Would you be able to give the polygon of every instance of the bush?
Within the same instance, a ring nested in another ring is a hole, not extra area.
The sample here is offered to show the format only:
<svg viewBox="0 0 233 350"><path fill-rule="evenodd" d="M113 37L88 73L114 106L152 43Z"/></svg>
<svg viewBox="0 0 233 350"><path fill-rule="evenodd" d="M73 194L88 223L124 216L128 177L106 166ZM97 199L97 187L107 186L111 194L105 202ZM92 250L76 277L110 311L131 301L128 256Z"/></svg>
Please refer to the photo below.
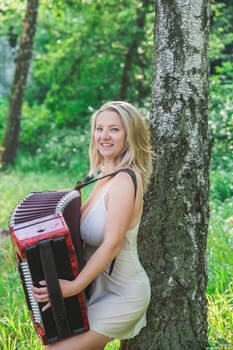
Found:
<svg viewBox="0 0 233 350"><path fill-rule="evenodd" d="M30 149L26 151L24 150L25 145L22 146L23 150L18 152L15 165L16 168L26 172L31 171L45 172L50 171L54 173L58 172L60 173L69 172L70 175L82 174L84 176L88 171L89 164L88 161L89 133L88 131L73 130L67 129L55 130L57 131L52 130L50 134L48 133L47 135L40 138L40 146L35 150Z"/></svg>
<svg viewBox="0 0 233 350"><path fill-rule="evenodd" d="M40 146L44 139L48 139L49 135L53 129L54 122L51 113L45 105L36 105L30 106L26 103L24 103L22 109L22 115L20 135L20 149L27 152L30 150L30 153L34 153Z"/></svg>
<svg viewBox="0 0 233 350"><path fill-rule="evenodd" d="M223 169L218 169L216 170L212 170L211 174L210 175L210 182L211 186L210 187L211 199L215 201L217 200L219 201L223 201L233 196L233 192L232 175L230 172L227 172Z"/></svg>
<svg viewBox="0 0 233 350"><path fill-rule="evenodd" d="M88 158L89 136L89 132L82 132L74 130L63 129L58 131L54 134L36 150L36 159L44 169L48 168L56 171L60 171L69 170L69 172L74 173L86 172L88 168Z"/></svg>

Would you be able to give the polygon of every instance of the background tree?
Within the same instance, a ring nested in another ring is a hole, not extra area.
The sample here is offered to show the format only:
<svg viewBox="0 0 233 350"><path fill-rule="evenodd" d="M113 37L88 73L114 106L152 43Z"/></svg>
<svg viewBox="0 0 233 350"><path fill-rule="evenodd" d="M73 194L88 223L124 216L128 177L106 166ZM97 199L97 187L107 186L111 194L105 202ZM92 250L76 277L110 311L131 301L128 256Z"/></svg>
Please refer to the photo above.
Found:
<svg viewBox="0 0 233 350"><path fill-rule="evenodd" d="M32 52L34 35L36 30L36 23L38 7L38 0L28 0L27 5L26 14L25 18L24 23L17 60L13 84L10 98L6 129L3 140L2 147L1 162L6 165L12 164L13 161L16 154L20 129L21 111L23 100L24 88L26 83Z"/></svg>
<svg viewBox="0 0 233 350"><path fill-rule="evenodd" d="M35 74L26 95L31 104L45 104L52 112L54 122L60 126L72 127L77 125L77 117L79 126L83 127L87 124L90 112L107 100L114 99L118 100L124 93L124 98L128 100L138 99L138 103L147 101L150 93L152 65L147 63L151 60L152 36L152 30L153 0L147 1L129 0L119 1L117 5L114 0L97 0L93 2L66 1L55 3L51 7L49 1L42 4L39 19L40 27L37 32L35 43L36 54L33 63ZM136 51L138 55L132 55L131 50Z"/></svg>
<svg viewBox="0 0 233 350"><path fill-rule="evenodd" d="M148 0L143 0L140 7L136 8L136 29L133 33L132 40L128 47L125 57L124 66L122 75L120 92L119 97L120 100L127 100L127 91L130 87L131 81L130 76L132 63L138 60L138 66L143 68L145 64L141 58L141 55L139 54L140 50L142 44L145 39L146 31L145 33L146 16L153 2L154 1ZM140 78L137 84L140 98L146 97L147 93L145 94L142 83Z"/></svg>
<svg viewBox="0 0 233 350"><path fill-rule="evenodd" d="M209 184L209 145L207 128L208 124L208 62L207 53L209 30L209 0L189 0L184 2L165 0L158 0L156 8L155 53L155 73L152 91L151 129L153 146L156 153L154 172L147 196L141 231L140 252L146 268L149 273L152 285L152 298L148 314L148 326L139 337L129 343L129 349L187 350L205 350L207 345L207 302L205 294L207 281L206 260L206 250L209 210L208 198Z"/></svg>

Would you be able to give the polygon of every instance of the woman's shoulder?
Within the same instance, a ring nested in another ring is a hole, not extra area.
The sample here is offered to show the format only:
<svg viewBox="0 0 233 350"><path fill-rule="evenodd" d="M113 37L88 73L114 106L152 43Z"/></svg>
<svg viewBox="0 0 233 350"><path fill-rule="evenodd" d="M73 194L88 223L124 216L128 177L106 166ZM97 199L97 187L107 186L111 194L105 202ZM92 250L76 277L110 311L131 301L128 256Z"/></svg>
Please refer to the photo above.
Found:
<svg viewBox="0 0 233 350"><path fill-rule="evenodd" d="M119 169L113 179L113 184L121 183L124 184L133 184L137 183L139 175L132 169L129 168L125 169Z"/></svg>
<svg viewBox="0 0 233 350"><path fill-rule="evenodd" d="M133 196L133 198L137 195L138 191L140 194L142 191L140 175L136 171L131 169L133 173L124 171L120 171L115 175L110 184L109 188L109 192L115 194L115 193L119 194L122 198L125 196Z"/></svg>
<svg viewBox="0 0 233 350"><path fill-rule="evenodd" d="M131 220L129 224L129 228L134 227L138 221L140 217L142 212L143 200L143 194L141 185L138 178L138 174L136 174L137 182L137 188L135 188L135 185L131 177L128 173L124 172L119 172L112 180L108 190L107 197L107 204L112 203L112 205L120 211L126 212L130 207L132 210L132 216Z"/></svg>

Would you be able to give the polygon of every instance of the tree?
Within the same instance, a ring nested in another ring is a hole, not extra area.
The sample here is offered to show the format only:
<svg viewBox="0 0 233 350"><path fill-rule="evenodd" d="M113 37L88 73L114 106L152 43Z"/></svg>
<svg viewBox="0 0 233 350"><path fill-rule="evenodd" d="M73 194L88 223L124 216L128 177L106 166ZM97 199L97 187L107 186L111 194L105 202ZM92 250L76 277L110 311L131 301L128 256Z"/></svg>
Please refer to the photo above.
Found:
<svg viewBox="0 0 233 350"><path fill-rule="evenodd" d="M145 36L145 29L144 29L146 21L146 15L149 11L150 6L153 2L150 0L143 0L140 7L136 10L137 15L136 16L136 30L134 30L134 35L126 53L125 58L124 67L121 81L120 96L120 100L124 100L127 99L127 89L129 88L130 84L130 78L131 66L135 58L138 58L138 55L136 55ZM143 67L143 64L139 64L139 66Z"/></svg>
<svg viewBox="0 0 233 350"><path fill-rule="evenodd" d="M155 40L155 72L152 90L151 133L153 146L156 153L153 175L146 199L140 238L140 255L149 274L152 287L152 298L148 313L148 325L141 334L128 344L128 349L137 350L198 350L205 349L207 345L207 303L205 293L207 281L206 260L206 251L209 211L208 197L209 185L209 146L207 121L208 117L208 64L207 51L209 32L209 0L189 0L185 1L157 0ZM122 348L127 349L125 343Z"/></svg>
<svg viewBox="0 0 233 350"><path fill-rule="evenodd" d="M3 140L2 147L1 162L5 165L12 164L17 150L20 129L21 111L22 104L23 100L24 89L26 82L28 74L30 62L32 56L32 52L34 37L36 29L36 24L38 8L38 0L28 0L27 5L26 12L22 34L19 48L19 52L17 58L16 66L12 88L10 99L9 110L7 120L7 124Z"/></svg>

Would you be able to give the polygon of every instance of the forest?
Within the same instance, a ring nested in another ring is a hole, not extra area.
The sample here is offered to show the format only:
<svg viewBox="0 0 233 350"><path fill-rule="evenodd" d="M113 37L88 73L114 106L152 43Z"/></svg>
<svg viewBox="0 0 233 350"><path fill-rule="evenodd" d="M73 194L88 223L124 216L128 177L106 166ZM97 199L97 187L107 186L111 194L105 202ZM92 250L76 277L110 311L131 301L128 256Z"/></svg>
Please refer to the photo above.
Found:
<svg viewBox="0 0 233 350"><path fill-rule="evenodd" d="M90 115L103 103L110 100L126 100L137 106L144 115L149 118L151 106L151 89L153 74L154 27L155 15L153 0L121 0L117 1L111 0L55 0L39 0L38 16L31 63L23 98L19 140L16 156L12 164L0 169L1 206L0 211L0 256L2 264L7 267L0 273L0 346L4 350L33 348L40 349L38 340L34 333L25 307L20 309L22 291L17 280L12 248L7 235L9 213L16 202L29 192L51 188L61 188L73 186L77 180L82 178L88 173L88 149L90 134ZM210 92L209 111L209 133L211 149L210 180L210 206L211 210L208 243L208 277L207 296L209 305L208 318L209 325L208 334L209 340L208 349L228 349L233 347L233 286L232 282L233 274L233 185L232 181L233 157L233 60L233 2L229 0L211 0L209 55L209 88ZM17 54L25 13L25 0L1 0L0 7L0 146L4 136ZM118 341L109 345L107 349L118 349Z"/></svg>

